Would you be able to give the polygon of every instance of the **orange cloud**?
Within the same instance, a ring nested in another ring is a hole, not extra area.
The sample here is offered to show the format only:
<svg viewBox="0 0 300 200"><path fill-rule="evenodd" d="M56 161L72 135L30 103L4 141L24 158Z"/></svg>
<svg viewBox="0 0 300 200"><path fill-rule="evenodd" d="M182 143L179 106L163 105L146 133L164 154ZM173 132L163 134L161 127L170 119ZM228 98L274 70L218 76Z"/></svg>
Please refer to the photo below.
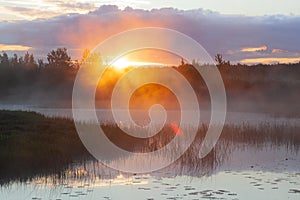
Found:
<svg viewBox="0 0 300 200"><path fill-rule="evenodd" d="M32 48L32 47L20 45L14 45L4 44L0 44L0 51L26 51Z"/></svg>
<svg viewBox="0 0 300 200"><path fill-rule="evenodd" d="M85 18L79 18L75 26L68 26L63 28L59 38L63 43L75 46L81 49L92 49L98 44L108 38L108 37L121 32L135 28L150 27L164 27L166 26L164 22L160 22L163 20L158 20L158 18L154 17L146 19L141 15L123 12L121 11L119 12L106 14L105 17L107 18L97 16L93 17ZM75 57L79 57L82 55L75 55ZM80 54L83 52L79 52Z"/></svg>
<svg viewBox="0 0 300 200"><path fill-rule="evenodd" d="M272 52L273 54L280 53L288 53L288 51L287 50L279 49L273 49Z"/></svg>
<svg viewBox="0 0 300 200"><path fill-rule="evenodd" d="M243 52L252 52L263 51L267 50L267 46L265 45L258 47L246 47L241 50Z"/></svg>
<svg viewBox="0 0 300 200"><path fill-rule="evenodd" d="M283 57L279 58L272 57L270 58L254 58L244 59L240 61L241 63L246 64L257 64L261 63L264 64L281 63L296 63L300 62L300 57L290 58L281 58Z"/></svg>

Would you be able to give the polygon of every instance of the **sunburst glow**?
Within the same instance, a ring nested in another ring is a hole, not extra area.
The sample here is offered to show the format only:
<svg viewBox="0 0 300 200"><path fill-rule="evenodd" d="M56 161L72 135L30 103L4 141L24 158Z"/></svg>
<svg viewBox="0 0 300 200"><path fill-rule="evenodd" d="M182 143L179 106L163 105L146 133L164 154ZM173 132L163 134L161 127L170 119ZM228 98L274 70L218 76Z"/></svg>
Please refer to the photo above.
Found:
<svg viewBox="0 0 300 200"><path fill-rule="evenodd" d="M129 67L146 66L163 66L165 65L161 63L151 62L147 62L135 61L129 60L129 59L125 57L122 57L120 58L114 62L113 62L112 66L117 68L118 69L124 69Z"/></svg>
<svg viewBox="0 0 300 200"><path fill-rule="evenodd" d="M123 69L128 67L132 65L132 62L127 59L128 58L122 57L120 58L113 63L113 66L119 69Z"/></svg>

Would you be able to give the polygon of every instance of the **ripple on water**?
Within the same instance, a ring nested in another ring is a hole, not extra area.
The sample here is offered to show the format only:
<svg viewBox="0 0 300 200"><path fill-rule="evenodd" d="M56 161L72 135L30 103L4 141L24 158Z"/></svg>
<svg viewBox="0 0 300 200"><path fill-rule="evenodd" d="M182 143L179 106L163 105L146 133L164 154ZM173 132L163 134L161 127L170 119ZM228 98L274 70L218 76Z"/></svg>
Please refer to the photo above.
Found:
<svg viewBox="0 0 300 200"><path fill-rule="evenodd" d="M300 194L300 189L291 189L290 188L289 193Z"/></svg>

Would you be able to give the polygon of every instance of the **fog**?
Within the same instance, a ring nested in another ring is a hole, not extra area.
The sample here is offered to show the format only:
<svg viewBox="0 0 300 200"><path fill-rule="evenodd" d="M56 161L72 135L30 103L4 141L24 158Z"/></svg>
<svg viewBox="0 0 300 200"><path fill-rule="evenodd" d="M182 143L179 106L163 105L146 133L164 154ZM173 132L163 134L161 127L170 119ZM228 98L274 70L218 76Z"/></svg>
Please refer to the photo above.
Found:
<svg viewBox="0 0 300 200"><path fill-rule="evenodd" d="M218 67L223 79L226 91L228 111L259 113L267 113L280 116L300 117L299 93L300 83L300 68L299 64L289 65L262 65L252 66L236 65L220 66ZM72 92L74 82L78 68L70 67L46 67L40 68L37 66L31 68L7 66L2 63L0 66L0 105L25 105L42 108L72 108ZM176 110L180 109L178 100L174 94L167 88L154 84L148 84L136 90L130 100L130 109L144 109L148 110L150 106L156 103L162 104L168 110ZM210 110L210 95L205 83L201 76L191 64L184 64L179 66L172 67L182 74L188 80L195 92L201 110ZM111 95L116 83L126 71L122 72L115 68L108 68L105 72L98 86L96 94L96 107L100 109L110 109ZM154 73L161 73L162 68L152 67ZM170 80L177 87L182 87L180 83L175 80Z"/></svg>

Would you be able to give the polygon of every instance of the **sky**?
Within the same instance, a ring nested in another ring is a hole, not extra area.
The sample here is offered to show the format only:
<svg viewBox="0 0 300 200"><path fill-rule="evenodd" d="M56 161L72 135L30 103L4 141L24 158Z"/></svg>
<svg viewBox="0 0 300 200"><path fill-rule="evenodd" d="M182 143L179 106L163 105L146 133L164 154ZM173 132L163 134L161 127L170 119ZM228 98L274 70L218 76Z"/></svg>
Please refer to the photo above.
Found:
<svg viewBox="0 0 300 200"><path fill-rule="evenodd" d="M253 16L262 15L274 15L278 14L289 15L300 15L300 2L297 0L196 0L192 1L180 0L121 0L117 1L109 0L37 0L29 0L25 1L19 0L0 0L0 20L18 20L27 19L46 18L68 13L85 13L94 10L102 5L118 5L119 8L124 8L128 6L132 7L132 8L147 9L170 7L187 10L188 9L196 9L201 8L221 13L222 14L233 14Z"/></svg>
<svg viewBox="0 0 300 200"><path fill-rule="evenodd" d="M223 57L231 61L236 62L252 64L260 62L266 63L281 62L300 62L300 1L296 0L202 0L193 1L173 0L125 0L117 1L103 0L82 1L44 0L29 0L25 1L13 0L0 0L0 51L11 53L15 52L21 54L27 51L33 52L36 57L44 57L49 51L58 47L67 47L72 57L79 59L85 47L91 49L100 42L117 33L134 28L153 26L171 28L186 34L196 40L208 51L211 56L221 53Z"/></svg>

